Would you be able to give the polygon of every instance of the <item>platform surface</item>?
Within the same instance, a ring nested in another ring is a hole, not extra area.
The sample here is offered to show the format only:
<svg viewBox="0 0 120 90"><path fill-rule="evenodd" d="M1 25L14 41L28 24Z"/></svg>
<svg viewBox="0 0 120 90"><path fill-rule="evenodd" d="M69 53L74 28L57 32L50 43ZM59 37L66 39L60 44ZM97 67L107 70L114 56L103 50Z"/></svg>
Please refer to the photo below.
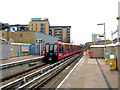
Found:
<svg viewBox="0 0 120 90"><path fill-rule="evenodd" d="M41 56L31 55L29 56L17 57L8 59L2 60L0 60L0 65L10 63L19 61L26 60L39 58L44 56Z"/></svg>
<svg viewBox="0 0 120 90"><path fill-rule="evenodd" d="M78 63L78 65L77 63L74 69L73 67L73 69L58 86L57 88L108 88L108 87L102 73L100 68L96 60L97 59L89 59L89 57L87 56L83 56ZM102 70L105 72L103 72L109 83L112 89L113 88L118 88L118 72L116 71L110 71L109 69L109 65L105 65L104 60L105 59L98 59L98 63L99 61L101 68L102 66Z"/></svg>

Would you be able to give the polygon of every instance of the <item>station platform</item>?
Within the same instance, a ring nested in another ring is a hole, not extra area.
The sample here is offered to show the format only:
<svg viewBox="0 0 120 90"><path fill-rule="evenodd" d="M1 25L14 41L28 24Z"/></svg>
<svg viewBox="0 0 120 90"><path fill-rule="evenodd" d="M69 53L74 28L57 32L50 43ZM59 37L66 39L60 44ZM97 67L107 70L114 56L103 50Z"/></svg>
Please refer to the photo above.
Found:
<svg viewBox="0 0 120 90"><path fill-rule="evenodd" d="M35 59L42 57L44 56L31 55L28 56L18 57L12 58L1 60L0 61L0 65L9 63L13 63L14 62L26 60Z"/></svg>
<svg viewBox="0 0 120 90"><path fill-rule="evenodd" d="M105 65L105 63L104 59L90 59L89 56L83 56L70 72L57 87L58 88L118 88L118 75L119 75L118 71L110 71L109 66L110 65Z"/></svg>

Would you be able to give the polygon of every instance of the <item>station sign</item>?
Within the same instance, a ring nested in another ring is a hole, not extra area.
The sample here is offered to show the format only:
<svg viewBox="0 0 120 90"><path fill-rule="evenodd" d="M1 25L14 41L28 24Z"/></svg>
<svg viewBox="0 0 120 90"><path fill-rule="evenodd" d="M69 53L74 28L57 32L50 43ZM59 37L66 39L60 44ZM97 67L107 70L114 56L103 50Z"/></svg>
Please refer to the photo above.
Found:
<svg viewBox="0 0 120 90"><path fill-rule="evenodd" d="M38 43L41 43L42 41L42 39L36 39L37 44Z"/></svg>

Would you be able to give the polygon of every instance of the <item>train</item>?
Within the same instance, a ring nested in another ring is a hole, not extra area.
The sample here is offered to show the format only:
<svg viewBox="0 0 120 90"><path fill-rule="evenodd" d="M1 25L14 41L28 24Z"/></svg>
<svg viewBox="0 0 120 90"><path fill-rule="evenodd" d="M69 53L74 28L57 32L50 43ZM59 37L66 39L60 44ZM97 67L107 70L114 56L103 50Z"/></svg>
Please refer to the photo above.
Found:
<svg viewBox="0 0 120 90"><path fill-rule="evenodd" d="M82 53L82 45L75 45L67 43L64 43L58 42L56 43L45 43L44 56L44 61L47 62L52 62L50 63L56 62L62 59L77 53Z"/></svg>

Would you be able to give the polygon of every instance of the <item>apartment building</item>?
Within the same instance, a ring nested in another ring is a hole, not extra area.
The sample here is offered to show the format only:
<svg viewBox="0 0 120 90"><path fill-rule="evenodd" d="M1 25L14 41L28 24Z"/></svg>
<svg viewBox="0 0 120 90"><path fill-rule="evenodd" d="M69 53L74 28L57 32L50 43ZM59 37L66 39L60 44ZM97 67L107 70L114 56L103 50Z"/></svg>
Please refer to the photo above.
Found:
<svg viewBox="0 0 120 90"><path fill-rule="evenodd" d="M49 35L49 22L47 18L31 18L31 20L29 24L29 30L40 32L45 34Z"/></svg>
<svg viewBox="0 0 120 90"><path fill-rule="evenodd" d="M49 33L49 35L56 37L57 37L59 42L70 43L70 32L71 26L50 26Z"/></svg>

